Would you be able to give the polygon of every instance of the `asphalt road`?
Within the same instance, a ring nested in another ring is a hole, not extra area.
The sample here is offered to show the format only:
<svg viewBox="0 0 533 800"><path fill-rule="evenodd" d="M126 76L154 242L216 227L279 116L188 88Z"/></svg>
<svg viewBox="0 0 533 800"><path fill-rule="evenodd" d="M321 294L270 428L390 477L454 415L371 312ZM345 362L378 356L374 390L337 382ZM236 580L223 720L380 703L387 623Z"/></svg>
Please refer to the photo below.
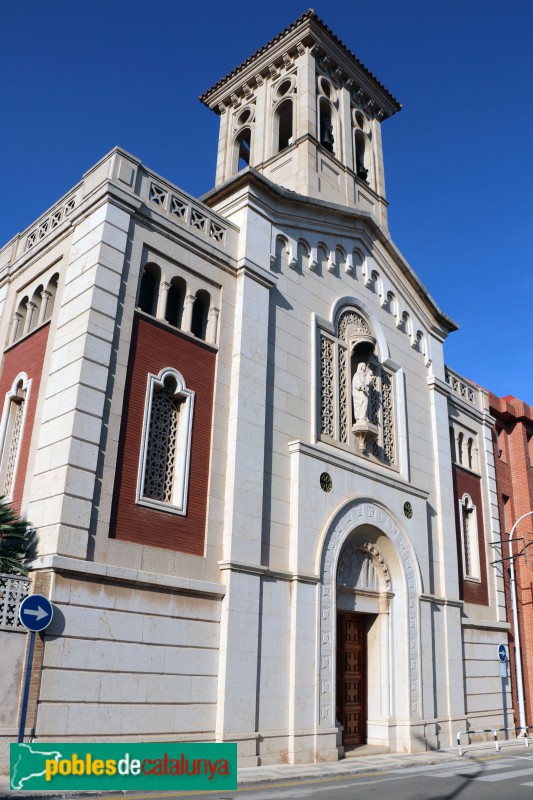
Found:
<svg viewBox="0 0 533 800"><path fill-rule="evenodd" d="M533 755L521 756L511 756L477 761L471 760L447 762L441 764L361 774L355 776L281 782L269 785L262 784L222 793L136 793L131 796L137 800L169 800L176 798L183 800L453 800L533 800Z"/></svg>

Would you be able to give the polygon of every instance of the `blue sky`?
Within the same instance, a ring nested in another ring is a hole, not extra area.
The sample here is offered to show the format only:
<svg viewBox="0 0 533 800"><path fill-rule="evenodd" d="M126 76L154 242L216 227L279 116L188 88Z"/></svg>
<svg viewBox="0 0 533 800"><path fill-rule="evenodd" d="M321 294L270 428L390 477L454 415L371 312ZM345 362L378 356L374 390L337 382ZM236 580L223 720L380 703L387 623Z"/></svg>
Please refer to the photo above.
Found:
<svg viewBox="0 0 533 800"><path fill-rule="evenodd" d="M446 0L385 0L375 3L318 1L312 5L317 13L402 103L404 109L383 125L386 179L392 237L442 309L461 325L446 341L446 361L452 368L501 395L514 394L533 405L531 296L533 292L533 2L529 0ZM0 37L2 187L0 194L0 243L22 230L81 178L84 172L116 144L126 148L153 169L197 197L209 189L214 181L218 118L196 100L201 93L306 10L304 2L271 0L265 4L245 2L202 2L79 0L22 1L3 4Z"/></svg>

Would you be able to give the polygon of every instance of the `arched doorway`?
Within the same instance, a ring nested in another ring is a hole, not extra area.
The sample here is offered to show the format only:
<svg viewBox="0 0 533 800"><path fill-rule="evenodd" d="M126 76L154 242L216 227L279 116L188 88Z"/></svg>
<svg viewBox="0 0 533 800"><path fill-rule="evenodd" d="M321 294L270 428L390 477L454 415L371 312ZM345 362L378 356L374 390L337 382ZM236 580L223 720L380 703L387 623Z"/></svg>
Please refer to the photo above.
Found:
<svg viewBox="0 0 533 800"><path fill-rule="evenodd" d="M410 750L415 727L421 718L421 654L419 601L421 578L417 560L406 533L389 511L376 501L363 498L349 502L331 519L321 547L320 625L318 691L318 732L325 734L336 732L337 749L341 758L345 749L365 743Z"/></svg>
<svg viewBox="0 0 533 800"><path fill-rule="evenodd" d="M336 665L336 719L340 729L342 745L345 750L367 743L369 714L373 718L380 713L379 703L373 695L374 691L380 692L382 681L388 677L385 667L388 660L388 619L383 619L380 615L389 613L390 601L393 596L389 571L384 559L375 544L356 532L343 546L338 560L336 576L337 616Z"/></svg>

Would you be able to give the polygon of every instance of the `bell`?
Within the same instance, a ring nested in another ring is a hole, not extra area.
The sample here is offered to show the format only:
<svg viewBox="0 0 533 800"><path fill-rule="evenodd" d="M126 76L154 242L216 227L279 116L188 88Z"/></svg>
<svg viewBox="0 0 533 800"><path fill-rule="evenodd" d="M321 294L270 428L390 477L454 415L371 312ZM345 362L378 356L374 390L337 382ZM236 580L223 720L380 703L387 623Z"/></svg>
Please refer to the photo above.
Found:
<svg viewBox="0 0 533 800"><path fill-rule="evenodd" d="M321 144L327 149L331 152L333 152L333 148L334 140L332 126L329 122L325 121L322 126L322 131Z"/></svg>

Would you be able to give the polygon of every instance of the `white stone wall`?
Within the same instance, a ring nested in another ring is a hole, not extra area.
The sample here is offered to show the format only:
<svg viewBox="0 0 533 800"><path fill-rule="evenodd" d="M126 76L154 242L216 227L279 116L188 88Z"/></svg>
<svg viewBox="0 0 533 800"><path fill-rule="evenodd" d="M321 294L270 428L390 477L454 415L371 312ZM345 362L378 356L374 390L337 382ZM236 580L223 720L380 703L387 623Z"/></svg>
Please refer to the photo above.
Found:
<svg viewBox="0 0 533 800"><path fill-rule="evenodd" d="M484 628L480 623L479 627L464 627L464 663L466 715L469 726L475 730L489 728L502 728L504 724L502 705L502 680L500 676L500 663L498 659L498 647L500 643L507 644L507 631L503 630ZM508 727L514 727L510 682L508 678L503 684L507 698Z"/></svg>
<svg viewBox="0 0 533 800"><path fill-rule="evenodd" d="M423 596L415 636L416 660L407 648L410 619L398 589L402 567L396 578L397 595L391 602L391 650L395 653L394 666L378 687L383 696L377 703L373 688L371 738L405 750L428 746L449 746L466 719L456 542L448 428L448 409L442 348L445 331L438 335L432 309L424 296L408 287L392 254L375 241L371 245L360 224L355 234L340 226L330 228L322 209L286 203L282 224L273 208L270 235L264 224L264 207L256 214L253 198L238 197L220 206L240 227L246 244L240 248L252 262L271 269L275 286L270 292L268 367L265 427L265 491L262 562L273 573L287 571L293 575L318 577L324 537L333 516L342 507L358 498L371 500L398 521L413 558L418 593ZM396 381L395 418L398 466L391 469L317 440L317 317L330 322L343 297L353 298L366 315L378 339L380 359L392 367ZM321 616L316 585L292 582L288 662L284 647L279 647L277 670L290 676L288 758L292 761L334 757L334 728L319 727L320 695L331 691L334 672L321 680L316 662ZM323 242L328 253L334 253L340 244L348 254L359 246L367 256L361 265L325 263L315 270L289 266L301 237L311 244L311 260L318 243ZM268 762L287 757L286 738L270 730L262 709L269 703L280 710L283 702L268 685L259 684L259 756ZM262 615L259 628L267 641L284 642L286 622L273 611ZM405 708L405 684L419 685L420 703ZM327 494L319 487L320 472L329 472L334 488ZM277 262L276 237L285 236L287 255ZM274 581L270 589L279 596L274 608L284 602L283 581ZM258 318L252 335L255 341L261 336L262 316ZM413 519L406 519L403 509L407 499L413 507ZM391 309L384 301L388 291L394 291L395 303ZM311 743L307 733L320 729L323 733ZM400 324L405 310L410 317L407 330ZM417 331L422 332L422 344L415 347ZM389 561L394 562L394 544L390 545ZM380 280L369 280L377 268Z"/></svg>
<svg viewBox="0 0 533 800"><path fill-rule="evenodd" d="M263 186L243 187L218 205L229 220L224 242L215 243L207 228L193 229L188 218L172 220L172 192L194 206L193 200L145 170L127 154L117 152L86 175L80 202L68 241L63 239L61 280L42 387L29 493L29 516L40 529L43 558L38 567L56 571L51 593L57 612L46 640L36 736L46 739L214 738L238 741L241 764L330 760L338 758L335 712L335 585L325 601L325 566L335 569L342 546L356 529L380 546L392 577L392 597L358 603L357 609L377 615L370 637L369 740L403 750L453 744L453 734L469 721L496 720L499 707L493 668L481 668L504 627L501 585L492 579L487 611L466 610L470 623L462 629L448 432L448 396L441 345L447 328L403 260L368 216L276 197ZM199 285L206 281L220 300L217 361L205 554L191 556L109 538L115 470L133 318L140 273L148 260L159 264L165 276L177 265ZM362 309L377 337L380 360L394 373L396 464L391 468L318 440L317 324L331 324L343 298ZM482 475L490 484L485 523L490 538L497 536L492 463L486 455ZM301 237L309 243L313 263L321 244L328 255L324 263L300 270L294 260ZM324 493L318 480L323 471L330 473L333 489ZM150 200L154 180L166 199L157 205ZM284 236L286 255L276 263L276 239ZM488 441L487 421L478 420L483 441ZM412 519L404 516L405 501L412 503ZM497 631L486 622L501 621ZM341 263L338 247L348 255ZM356 247L364 257L353 260Z"/></svg>
<svg viewBox="0 0 533 800"><path fill-rule="evenodd" d="M111 349L129 220L129 214L106 202L77 225L71 246L69 263L63 278L56 326L51 345L52 353L49 374L44 387L44 396L28 513L30 519L39 529L39 547L42 554L56 552L85 557L91 512Z"/></svg>
<svg viewBox="0 0 533 800"><path fill-rule="evenodd" d="M60 575L56 575L52 596L55 608L53 626L46 633L43 672L35 735L40 738L57 741L68 739L180 740L203 738L212 739L215 727L220 613L220 599L195 596L169 590L157 590L155 586L123 585Z"/></svg>

